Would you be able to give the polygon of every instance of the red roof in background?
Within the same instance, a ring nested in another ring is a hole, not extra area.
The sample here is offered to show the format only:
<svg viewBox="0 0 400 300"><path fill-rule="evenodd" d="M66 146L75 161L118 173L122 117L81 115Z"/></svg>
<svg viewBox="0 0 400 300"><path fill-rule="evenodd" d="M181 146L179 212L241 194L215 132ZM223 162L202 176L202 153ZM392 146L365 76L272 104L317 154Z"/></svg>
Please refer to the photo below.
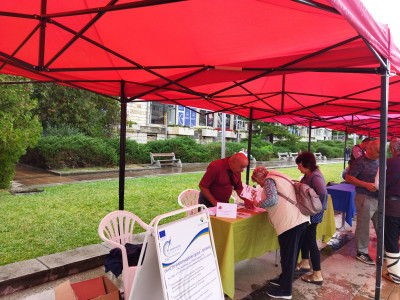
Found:
<svg viewBox="0 0 400 300"><path fill-rule="evenodd" d="M374 21L359 0L347 1L332 0L313 2L309 5L289 0L196 0L167 3L172 1L156 1L48 0L46 9L41 10L41 0L0 1L0 63L1 72L28 77L37 80L59 82L113 96L120 96L123 80L125 95L131 99L152 100L225 112L249 117L251 109L253 119L277 121L287 124L316 124L334 125L321 120L350 115L362 117L379 115L380 101L380 63L360 35L383 57L390 60L392 73L400 69L400 53L391 41L388 28ZM400 86L396 77L391 77L389 113L400 114L396 99L400 93ZM354 124L345 119L340 126ZM364 131L371 132L372 128L364 127Z"/></svg>

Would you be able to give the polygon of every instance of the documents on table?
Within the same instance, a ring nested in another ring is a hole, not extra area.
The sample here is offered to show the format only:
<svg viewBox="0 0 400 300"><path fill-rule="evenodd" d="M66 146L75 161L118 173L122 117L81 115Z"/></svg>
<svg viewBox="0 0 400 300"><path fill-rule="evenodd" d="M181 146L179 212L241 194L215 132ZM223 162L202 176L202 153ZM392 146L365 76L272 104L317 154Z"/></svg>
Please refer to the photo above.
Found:
<svg viewBox="0 0 400 300"><path fill-rule="evenodd" d="M237 204L225 203L218 202L216 208L217 206L216 215L217 217L232 218L236 218L237 214Z"/></svg>
<svg viewBox="0 0 400 300"><path fill-rule="evenodd" d="M217 207L208 207L209 214L212 216L216 216L216 211Z"/></svg>
<svg viewBox="0 0 400 300"><path fill-rule="evenodd" d="M252 215L251 213L241 212L237 212L237 216L243 218L247 218L252 216Z"/></svg>
<svg viewBox="0 0 400 300"><path fill-rule="evenodd" d="M243 204L234 204L217 202L217 206L208 208L208 211L211 216L214 216L228 218L237 218L235 217L247 218L252 216L252 212L261 212L265 212L265 209L256 207L254 207L251 209L246 209ZM250 211L252 211L250 212L237 211L238 209Z"/></svg>

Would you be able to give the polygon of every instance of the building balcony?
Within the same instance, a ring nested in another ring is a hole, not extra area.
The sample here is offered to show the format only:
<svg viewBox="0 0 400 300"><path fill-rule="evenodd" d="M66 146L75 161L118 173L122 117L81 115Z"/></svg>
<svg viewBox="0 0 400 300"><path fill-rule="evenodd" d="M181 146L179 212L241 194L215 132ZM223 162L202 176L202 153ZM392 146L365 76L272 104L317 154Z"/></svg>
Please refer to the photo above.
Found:
<svg viewBox="0 0 400 300"><path fill-rule="evenodd" d="M205 137L217 137L218 135L218 131L211 129L202 129L201 132L202 136Z"/></svg>
<svg viewBox="0 0 400 300"><path fill-rule="evenodd" d="M175 135L181 135L190 136L194 135L194 129L185 127L168 127L167 132L168 130L168 134Z"/></svg>

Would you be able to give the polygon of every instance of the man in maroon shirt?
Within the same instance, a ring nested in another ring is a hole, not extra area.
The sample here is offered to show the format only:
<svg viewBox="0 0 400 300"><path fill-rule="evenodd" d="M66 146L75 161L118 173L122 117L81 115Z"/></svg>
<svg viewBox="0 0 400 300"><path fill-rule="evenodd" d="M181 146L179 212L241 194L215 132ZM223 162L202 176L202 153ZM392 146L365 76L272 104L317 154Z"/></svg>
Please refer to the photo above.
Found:
<svg viewBox="0 0 400 300"><path fill-rule="evenodd" d="M216 206L218 202L228 203L233 190L233 189L240 195L243 189L241 178L241 174L248 164L248 158L242 153L235 153L233 156L211 162L199 184L200 191L199 203L207 206L208 207Z"/></svg>

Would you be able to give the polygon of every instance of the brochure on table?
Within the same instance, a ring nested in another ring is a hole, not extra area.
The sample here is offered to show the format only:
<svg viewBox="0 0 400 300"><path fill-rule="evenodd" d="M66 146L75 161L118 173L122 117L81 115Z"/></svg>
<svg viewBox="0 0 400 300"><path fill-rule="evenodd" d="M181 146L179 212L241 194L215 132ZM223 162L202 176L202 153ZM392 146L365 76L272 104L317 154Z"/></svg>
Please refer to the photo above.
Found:
<svg viewBox="0 0 400 300"><path fill-rule="evenodd" d="M158 290L161 286L163 296L157 299L168 299L172 300L185 299L224 299L223 291L219 271L218 265L211 234L210 236L211 229L209 217L204 211L176 221L154 227L153 238L154 243L148 243L144 263L137 276L146 275L146 280L135 278L135 284L130 299L138 299L145 294L147 299L155 299L153 290L159 294ZM151 272L142 273L147 259L154 273L154 261L158 262L158 275L151 276ZM151 289L142 287L150 283L154 287ZM153 250L154 246L156 251Z"/></svg>
<svg viewBox="0 0 400 300"><path fill-rule="evenodd" d="M218 202L216 207L217 207L216 211L216 215L217 217L232 218L236 218L237 216L237 204L225 203Z"/></svg>
<svg viewBox="0 0 400 300"><path fill-rule="evenodd" d="M243 185L243 190L240 196L243 198L250 200L254 199L253 198L253 194L255 195L255 199L258 201L261 201L261 196L262 190L261 188L257 188L244 184Z"/></svg>

